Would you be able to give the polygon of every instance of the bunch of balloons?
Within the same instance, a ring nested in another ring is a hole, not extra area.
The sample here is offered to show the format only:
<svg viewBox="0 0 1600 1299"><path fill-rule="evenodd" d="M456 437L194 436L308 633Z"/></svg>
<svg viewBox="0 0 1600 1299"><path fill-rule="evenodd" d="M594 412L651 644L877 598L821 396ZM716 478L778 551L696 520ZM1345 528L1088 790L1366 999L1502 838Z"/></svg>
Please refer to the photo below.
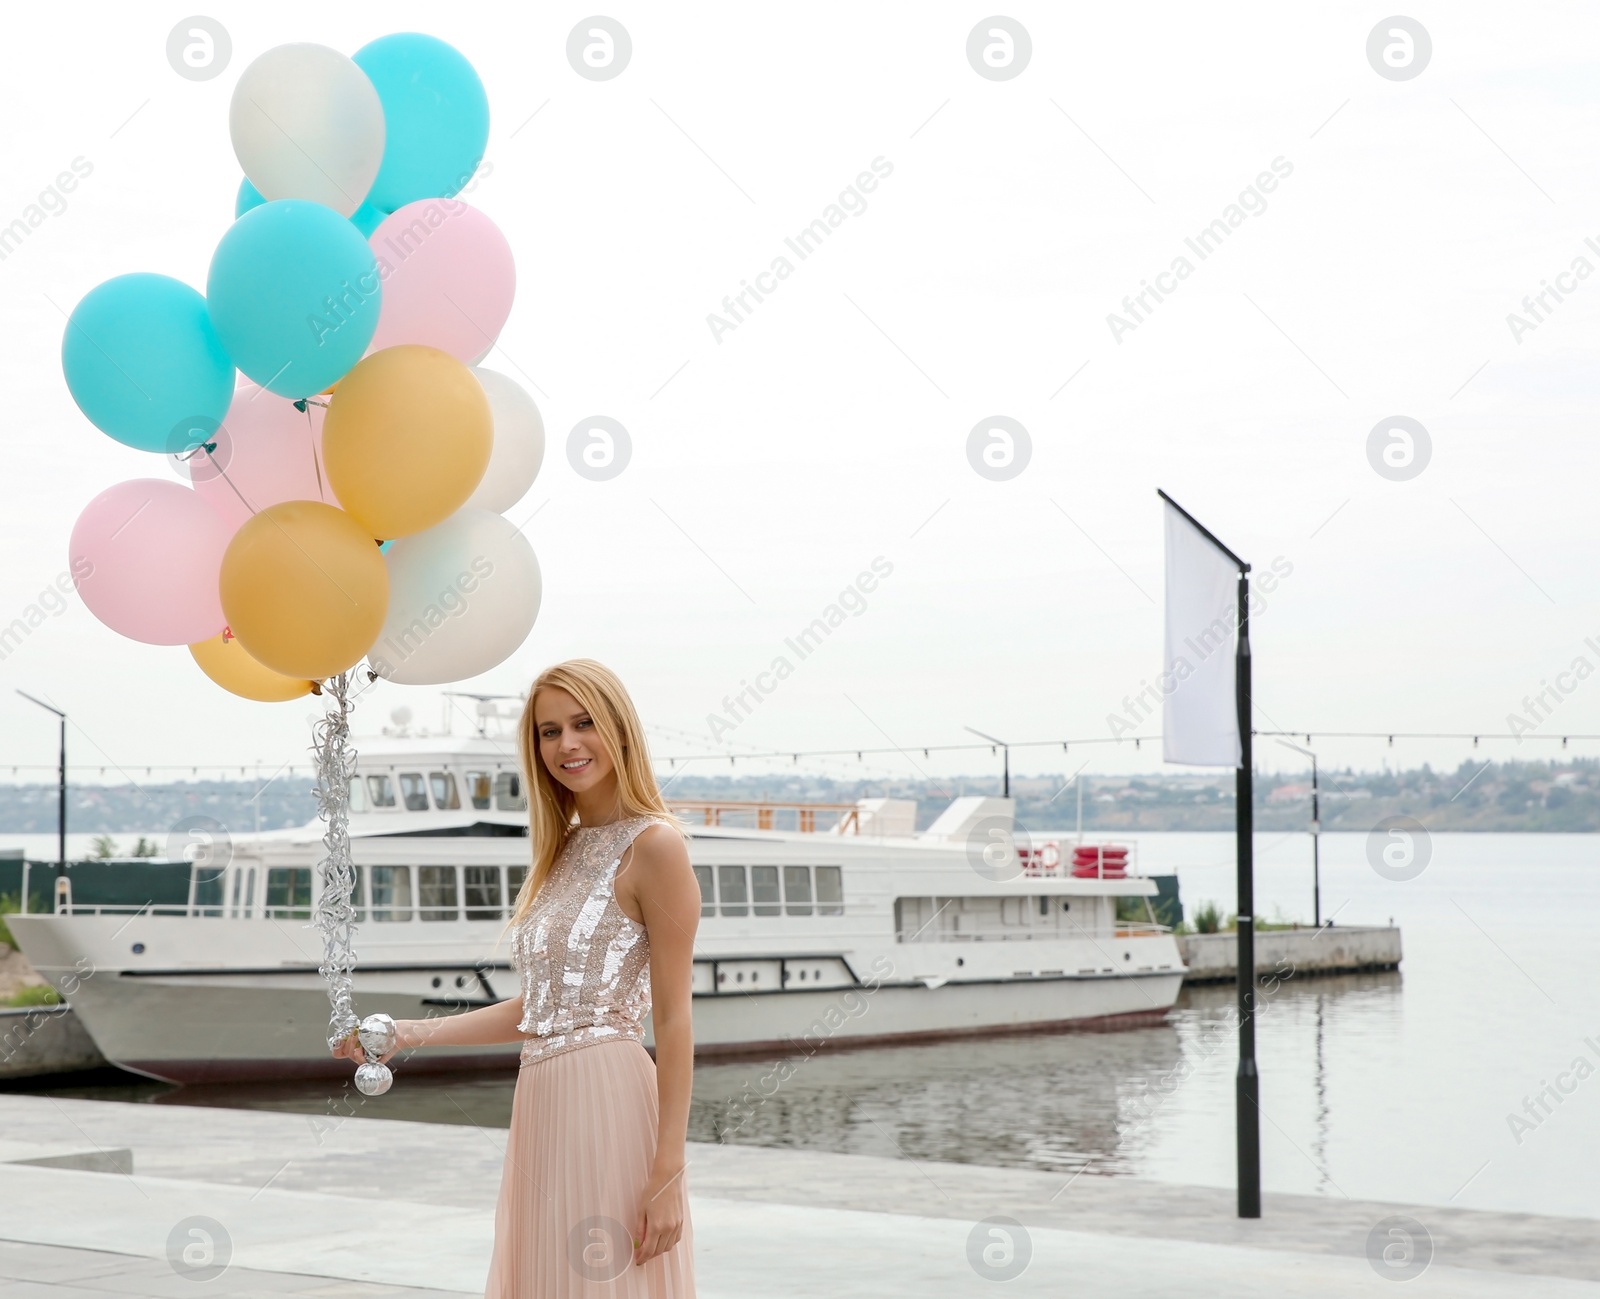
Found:
<svg viewBox="0 0 1600 1299"><path fill-rule="evenodd" d="M244 174L233 223L216 246L203 294L175 279L145 272L118 276L91 290L70 314L61 365L74 401L93 424L116 440L183 466L185 480L148 478L117 484L90 501L71 532L71 570L87 607L112 630L145 643L187 646L205 675L237 695L266 702L295 698L360 662L395 683L434 684L471 677L498 665L524 642L538 613L541 577L531 546L502 515L531 487L543 455L543 422L530 396L507 376L480 367L509 316L516 276L509 243L487 217L456 197L478 172L489 134L488 98L472 65L452 46L424 34L385 35L349 57L319 44L289 44L266 51L243 71L230 104L230 135Z"/></svg>

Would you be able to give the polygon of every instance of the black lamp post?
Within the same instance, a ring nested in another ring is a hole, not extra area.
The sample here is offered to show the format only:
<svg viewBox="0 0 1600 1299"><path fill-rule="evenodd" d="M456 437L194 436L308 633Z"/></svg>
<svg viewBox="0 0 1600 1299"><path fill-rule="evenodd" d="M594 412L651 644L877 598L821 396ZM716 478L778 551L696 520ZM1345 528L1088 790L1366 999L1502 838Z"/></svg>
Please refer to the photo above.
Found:
<svg viewBox="0 0 1600 1299"><path fill-rule="evenodd" d="M1280 739L1280 743L1310 758L1311 762L1311 814L1310 831L1312 838L1313 860L1314 927L1321 929L1320 910L1320 829L1318 772L1317 755L1309 749Z"/></svg>
<svg viewBox="0 0 1600 1299"><path fill-rule="evenodd" d="M1003 741L968 726L963 728L1001 748L1003 755L1003 797L1009 798L1009 746Z"/></svg>

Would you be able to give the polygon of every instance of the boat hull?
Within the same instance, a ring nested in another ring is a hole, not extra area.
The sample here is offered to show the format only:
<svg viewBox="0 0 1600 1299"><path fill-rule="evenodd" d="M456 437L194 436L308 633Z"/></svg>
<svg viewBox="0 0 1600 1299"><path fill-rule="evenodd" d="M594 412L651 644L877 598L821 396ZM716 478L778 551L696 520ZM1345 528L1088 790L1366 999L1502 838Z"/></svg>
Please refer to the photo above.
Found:
<svg viewBox="0 0 1600 1299"><path fill-rule="evenodd" d="M1116 1029L1161 1022L1175 997L1180 975L1156 978L1108 980L1048 979L1024 985L881 986L874 992L758 994L750 997L700 996L693 1005L697 1057L764 1056L1025 1032ZM351 1066L320 1051L328 1014L326 995L285 989L158 987L142 979L104 983L92 994L75 999L74 1006L109 1061L149 1077L183 1084L348 1077ZM514 1069L521 1044L417 1051L395 1066L403 1072L428 1073ZM363 1011L416 1019L449 1012L417 1000L364 998ZM123 1034L114 1026L124 1023L145 1025L139 1033ZM868 1010L854 1012L865 999Z"/></svg>
<svg viewBox="0 0 1600 1299"><path fill-rule="evenodd" d="M193 1083L349 1077L350 1065L327 1054L329 1002L321 977L286 949L272 962L194 964L186 968L132 968L112 955L126 943L105 941L116 922L111 917L13 916L10 921L30 959L66 998L106 1059L122 1067L166 1082ZM770 1055L1006 1033L1116 1028L1160 1021L1176 1000L1183 967L1138 973L952 978L908 976L889 951L844 953L839 965L852 981L829 987L697 992L692 1002L697 1056ZM516 991L515 975L503 965L472 960L459 948L396 952L357 975L360 1014L384 1012L398 1019L426 1019L485 1005ZM521 1043L422 1050L401 1059L403 1072L428 1073L516 1067ZM240 944L273 928L254 922L204 921L205 931L218 937L238 924ZM161 927L195 923L159 917L145 924L153 947L166 945ZM917 966L944 965L936 945L923 944L916 952ZM1041 960L1067 963L1046 944L1027 944Z"/></svg>

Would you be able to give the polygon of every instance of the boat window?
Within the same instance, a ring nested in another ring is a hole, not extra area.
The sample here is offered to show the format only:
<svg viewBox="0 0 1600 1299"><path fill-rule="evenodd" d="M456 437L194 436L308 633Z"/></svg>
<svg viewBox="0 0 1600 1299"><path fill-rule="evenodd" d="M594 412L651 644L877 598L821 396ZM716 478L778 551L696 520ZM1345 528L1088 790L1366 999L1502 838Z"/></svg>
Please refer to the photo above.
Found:
<svg viewBox="0 0 1600 1299"><path fill-rule="evenodd" d="M812 901L810 868L805 866L785 866L783 870L785 900L787 913L791 915L812 915Z"/></svg>
<svg viewBox="0 0 1600 1299"><path fill-rule="evenodd" d="M419 866L419 918L424 921L451 921L459 919L456 869L453 865L447 866Z"/></svg>
<svg viewBox="0 0 1600 1299"><path fill-rule="evenodd" d="M247 918L252 915L255 901L256 875L256 866L251 866L248 870L247 874L242 915Z"/></svg>
<svg viewBox="0 0 1600 1299"><path fill-rule="evenodd" d="M374 774L367 777L368 790L371 797L371 803L374 808L394 808L396 804L394 789L389 776L385 774Z"/></svg>
<svg viewBox="0 0 1600 1299"><path fill-rule="evenodd" d="M527 810L527 800L522 790L520 772L502 771L497 774L495 781L495 801L497 810L518 812Z"/></svg>
<svg viewBox="0 0 1600 1299"><path fill-rule="evenodd" d="M373 866L371 872L371 903L374 922L409 922L412 917L412 901L410 866Z"/></svg>
<svg viewBox="0 0 1600 1299"><path fill-rule="evenodd" d="M708 865L695 865L693 868L701 896L701 917L714 916L716 910L712 868Z"/></svg>
<svg viewBox="0 0 1600 1299"><path fill-rule="evenodd" d="M838 866L817 866L815 870L815 884L818 915L841 915L844 911L842 899L842 869Z"/></svg>
<svg viewBox="0 0 1600 1299"><path fill-rule="evenodd" d="M529 868L525 865L507 866L507 885L508 895L513 904L519 896Z"/></svg>
<svg viewBox="0 0 1600 1299"><path fill-rule="evenodd" d="M242 881L244 873L242 869L236 869L233 874L230 908L230 913L234 918L239 915L240 894Z"/></svg>
<svg viewBox="0 0 1600 1299"><path fill-rule="evenodd" d="M466 916L467 920L493 920L501 918L502 900L500 866L467 866L463 867Z"/></svg>
<svg viewBox="0 0 1600 1299"><path fill-rule="evenodd" d="M349 810L353 813L362 813L368 811L368 805L365 786L361 777L351 777L349 785Z"/></svg>
<svg viewBox="0 0 1600 1299"><path fill-rule="evenodd" d="M780 915L778 867L773 866L758 866L751 866L751 875L753 915Z"/></svg>
<svg viewBox="0 0 1600 1299"><path fill-rule="evenodd" d="M311 867L272 867L267 870L266 913L270 919L309 919L311 900Z"/></svg>
<svg viewBox="0 0 1600 1299"><path fill-rule="evenodd" d="M225 899L225 868L196 864L192 868L194 902L197 914L203 916L222 916Z"/></svg>
<svg viewBox="0 0 1600 1299"><path fill-rule="evenodd" d="M741 865L720 865L717 869L722 916L746 916L748 900L745 867Z"/></svg>
<svg viewBox="0 0 1600 1299"><path fill-rule="evenodd" d="M429 778L434 806L441 810L457 810L461 807L455 776L449 772L431 772Z"/></svg>
<svg viewBox="0 0 1600 1299"><path fill-rule="evenodd" d="M354 876L352 892L352 901L355 923L362 924L366 922L366 906L367 902L366 887L366 867L358 864L353 866Z"/></svg>
<svg viewBox="0 0 1600 1299"><path fill-rule="evenodd" d="M420 773L400 773L399 778L401 793L406 810L415 812L428 810L428 801L423 778Z"/></svg>
<svg viewBox="0 0 1600 1299"><path fill-rule="evenodd" d="M466 783L468 795L473 808L479 810L488 810L491 805L492 778L490 773L482 771L469 771L466 775Z"/></svg>

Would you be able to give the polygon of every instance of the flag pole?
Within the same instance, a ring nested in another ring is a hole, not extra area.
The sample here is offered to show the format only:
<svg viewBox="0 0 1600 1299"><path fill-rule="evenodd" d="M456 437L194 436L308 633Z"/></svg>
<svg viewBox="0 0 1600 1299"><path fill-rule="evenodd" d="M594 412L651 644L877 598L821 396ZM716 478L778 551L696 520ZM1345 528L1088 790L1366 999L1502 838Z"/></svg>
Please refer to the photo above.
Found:
<svg viewBox="0 0 1600 1299"><path fill-rule="evenodd" d="M1255 977L1253 893L1253 784L1251 678L1251 654L1249 638L1249 565L1241 563L1238 581L1238 633L1236 643L1236 689L1240 761L1236 774L1237 932L1237 993L1239 1024L1239 1059L1236 1076L1237 1212L1240 1219L1261 1217L1259 1114L1259 1083L1255 1047Z"/></svg>
<svg viewBox="0 0 1600 1299"><path fill-rule="evenodd" d="M1251 662L1249 631L1249 565L1161 488L1157 495L1237 568L1234 700L1239 762L1236 770L1237 1006L1239 1025L1239 1057L1236 1074L1237 1215L1241 1218L1261 1217L1259 1074L1257 1069L1255 1027L1256 991L1254 941L1253 858L1253 730Z"/></svg>

